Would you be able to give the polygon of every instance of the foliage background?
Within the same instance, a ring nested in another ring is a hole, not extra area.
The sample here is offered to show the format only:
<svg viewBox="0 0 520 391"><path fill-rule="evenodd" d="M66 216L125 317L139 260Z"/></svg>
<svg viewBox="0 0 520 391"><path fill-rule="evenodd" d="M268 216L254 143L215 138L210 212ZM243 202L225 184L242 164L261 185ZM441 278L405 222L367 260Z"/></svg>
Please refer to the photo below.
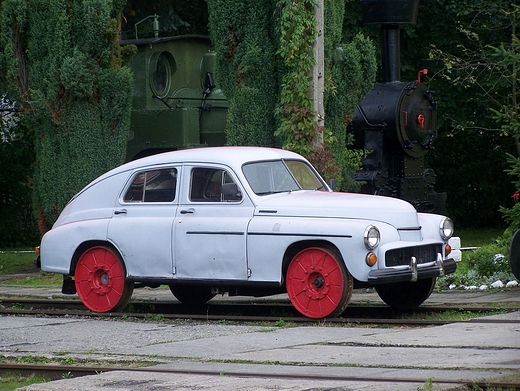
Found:
<svg viewBox="0 0 520 391"><path fill-rule="evenodd" d="M53 0L46 2L31 0L7 0L2 3L2 52L0 58L4 80L14 99L18 102L23 123L31 130L35 153L34 171L32 178L33 207L37 214L39 231L43 234L53 224L61 210L72 196L93 179L123 162L129 122L133 80L130 70L123 65L121 49L118 42L119 14L125 1L85 0L79 1Z"/></svg>
<svg viewBox="0 0 520 391"><path fill-rule="evenodd" d="M15 236L22 241L36 235L29 211L33 203L28 197L35 188L34 206L42 211L41 228L46 229L68 198L98 173L120 162L125 136L125 116L131 75L118 55L117 38L112 20L123 10L121 22L123 37L134 37L133 24L151 14L159 14L162 34L210 34L219 53L219 80L231 100L229 136L234 144L281 145L282 141L273 137L271 130L279 128L281 120L274 115L280 101L281 80L286 71L279 56L280 38L277 28L281 19L280 1L197 0L119 1L68 1L1 0L0 84L10 97L19 102L18 111L25 114L13 139L1 145L0 192L0 245L12 245ZM427 155L428 164L437 174L437 191L448 193L448 212L458 226L487 227L505 224L501 213L512 209L508 222L518 224L519 208L512 196L519 188L506 171L517 172L519 135L516 100L518 52L516 34L517 0L424 0L420 2L417 24L401 30L401 80L415 80L418 69L429 68L429 75L423 79L435 92L439 112L439 133L434 142L435 150ZM368 61L375 51L379 56L379 28L363 26L358 0L325 0L326 38L326 125L336 140L326 147L335 164L342 166L346 189L355 153L347 148L349 136L344 125L357 102L372 85L379 61ZM116 87L125 92L116 97L111 95ZM316 160L329 161L330 155L321 155ZM107 140L112 147L100 148Z"/></svg>
<svg viewBox="0 0 520 391"><path fill-rule="evenodd" d="M228 144L233 145L275 146L274 132L275 126L274 110L279 90L276 53L277 45L274 29L277 19L274 14L274 1L236 0L213 0L208 3L209 15L210 35L217 54L217 64L216 77L229 102L226 133Z"/></svg>

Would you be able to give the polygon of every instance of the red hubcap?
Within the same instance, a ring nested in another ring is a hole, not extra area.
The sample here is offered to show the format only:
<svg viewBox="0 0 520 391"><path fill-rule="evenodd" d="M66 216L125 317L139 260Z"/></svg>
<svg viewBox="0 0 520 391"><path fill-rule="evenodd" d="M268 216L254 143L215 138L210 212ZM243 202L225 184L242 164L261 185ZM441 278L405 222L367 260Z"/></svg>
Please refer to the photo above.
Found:
<svg viewBox="0 0 520 391"><path fill-rule="evenodd" d="M287 271L287 277L286 286L289 297L295 308L304 315L313 318L322 318L330 315L340 307L344 306L346 298L345 290L346 288L345 273L335 256L325 249L319 248L310 248L302 251L295 256L291 262Z"/></svg>
<svg viewBox="0 0 520 391"><path fill-rule="evenodd" d="M103 247L94 247L82 254L77 264L75 274L75 284L78 295L85 306L91 310L97 312L107 312L113 309L119 302L123 296L125 284L124 277L124 270L117 256L107 248Z"/></svg>

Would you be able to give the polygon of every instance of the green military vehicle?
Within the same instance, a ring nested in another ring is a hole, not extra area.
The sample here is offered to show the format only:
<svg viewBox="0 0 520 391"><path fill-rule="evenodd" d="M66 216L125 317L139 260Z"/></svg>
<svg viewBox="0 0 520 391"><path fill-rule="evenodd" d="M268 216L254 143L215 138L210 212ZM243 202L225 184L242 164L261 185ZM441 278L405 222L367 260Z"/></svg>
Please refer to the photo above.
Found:
<svg viewBox="0 0 520 391"><path fill-rule="evenodd" d="M138 49L131 63L135 80L131 119L131 125L128 139L126 160L133 160L141 157L166 151L204 146L220 146L226 143L225 129L228 104L226 98L214 80L214 73L216 57L208 37L197 35L187 35L159 38L134 39L121 41L122 45L134 44Z"/></svg>

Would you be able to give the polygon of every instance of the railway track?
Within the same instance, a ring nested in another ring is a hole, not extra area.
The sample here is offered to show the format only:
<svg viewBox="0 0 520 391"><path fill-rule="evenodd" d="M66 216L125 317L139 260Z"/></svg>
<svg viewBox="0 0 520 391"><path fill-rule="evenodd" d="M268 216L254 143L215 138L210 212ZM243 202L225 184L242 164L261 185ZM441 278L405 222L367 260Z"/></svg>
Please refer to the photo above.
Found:
<svg viewBox="0 0 520 391"><path fill-rule="evenodd" d="M424 326L441 325L460 322L485 323L520 323L516 320L492 319L480 317L492 314L517 311L520 309L517 305L499 306L422 306L412 312L397 312L385 305L350 305L340 317L317 320L304 317L297 313L290 303L278 302L211 302L200 308L189 308L177 302L157 302L135 301L128 306L125 312L111 313L94 313L88 310L77 300L57 300L14 298L2 298L0 302L0 314L11 315L81 316L103 318L135 318L139 319L172 320L187 319L203 321L266 322L278 322L282 321L299 324L312 324L325 322L329 324Z"/></svg>
<svg viewBox="0 0 520 391"><path fill-rule="evenodd" d="M520 382L512 381L473 381L435 378L432 382L432 378L404 377L367 377L328 375L310 375L283 373L272 374L258 371L253 368L249 371L229 371L192 369L188 370L156 368L157 367L134 368L110 366L89 366L55 365L0 363L0 374L13 373L24 375L36 374L52 380L100 374L113 371L118 371L176 375L191 375L220 376L263 379L276 379L282 381L296 380L303 381L313 381L319 388L319 382L329 381L338 382L352 382L392 384L415 384L419 386L430 383L439 384L452 387L467 387L458 389L479 390L483 391L492 390L515 391L520 389Z"/></svg>

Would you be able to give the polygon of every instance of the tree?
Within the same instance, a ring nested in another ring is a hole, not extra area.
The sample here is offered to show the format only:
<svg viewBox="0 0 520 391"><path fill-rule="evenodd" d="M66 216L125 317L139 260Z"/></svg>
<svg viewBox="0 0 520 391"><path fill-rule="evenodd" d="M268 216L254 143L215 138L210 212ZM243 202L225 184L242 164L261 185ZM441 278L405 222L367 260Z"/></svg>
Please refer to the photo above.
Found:
<svg viewBox="0 0 520 391"><path fill-rule="evenodd" d="M212 0L208 2L209 8L211 37L217 54L218 62L216 76L229 101L228 124L228 143L236 145L265 145L282 147L302 154L311 160L327 179L334 177L340 180L351 176L341 168L347 167L351 156L346 149L346 119L350 117L355 107L351 102L360 100L370 87L361 77L365 76L373 82L375 65L372 45L358 36L358 42L340 48L345 0L329 0L324 2L325 33L325 117L330 119L330 129L326 120L324 128L317 125L310 92L312 79L311 70L314 65L313 46L317 34L315 12L318 3L314 0L273 0L260 2L236 0ZM348 72L354 69L359 71L354 77ZM365 49L359 49L365 44Z"/></svg>
<svg viewBox="0 0 520 391"><path fill-rule="evenodd" d="M124 56L118 42L119 15L124 4L124 0L80 0L76 1L52 0L45 2L33 0L7 0L2 3L2 74L9 90L13 91L20 106L24 121L34 132L36 158L33 179L33 207L37 211L39 228L42 234L49 229L68 200L92 179L123 162L125 154L127 134L129 123L133 80L129 68L124 65Z"/></svg>
<svg viewBox="0 0 520 391"><path fill-rule="evenodd" d="M439 0L426 6L428 25L433 26L438 19L440 31L434 32L428 55L433 73L432 83L438 93L442 127L435 145L436 149L431 160L439 177L438 184L447 190L450 211L459 224L474 226L487 226L500 224L502 220L499 211L501 205L511 205L511 195L514 189L505 172L508 168L506 156L516 151L514 133L506 130L512 123L508 115L519 110L512 107L516 95L513 66L506 65L506 57L499 55L501 48L507 51L512 48L514 31L511 17L516 6L509 1L469 1ZM442 10L450 16L432 20L434 11L438 15ZM450 31L449 37L441 31Z"/></svg>
<svg viewBox="0 0 520 391"><path fill-rule="evenodd" d="M514 204L511 208L502 207L501 211L509 225L509 233L511 234L520 228L520 116L520 93L519 89L520 81L518 77L518 70L520 66L520 38L517 34L517 22L520 15L520 7L515 4L511 4L511 8L506 10L511 22L511 40L509 44L503 43L499 46L495 47L491 47L493 56L497 58L500 69L511 89L509 97L499 110L493 110L498 121L502 124L501 129L504 135L512 137L516 148L516 155L508 154L508 161L511 167L506 172L513 177L513 183L516 190L512 197Z"/></svg>

